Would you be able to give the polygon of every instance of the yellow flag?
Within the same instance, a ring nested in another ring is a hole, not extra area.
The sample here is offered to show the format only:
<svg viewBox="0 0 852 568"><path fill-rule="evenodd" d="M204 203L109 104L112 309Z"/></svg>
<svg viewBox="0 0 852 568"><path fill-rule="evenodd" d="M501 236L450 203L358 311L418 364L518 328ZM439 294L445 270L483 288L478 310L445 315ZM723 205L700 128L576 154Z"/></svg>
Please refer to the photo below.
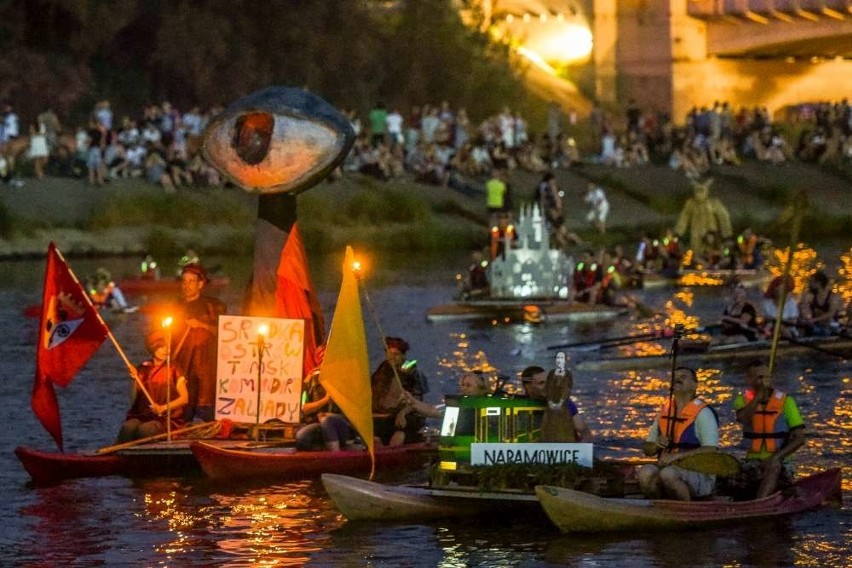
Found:
<svg viewBox="0 0 852 568"><path fill-rule="evenodd" d="M337 304L326 344L325 354L320 367L320 382L363 439L370 453L374 471L375 465L371 385L367 347L356 272L353 268L355 257L352 248L347 245L343 267L343 277Z"/></svg>

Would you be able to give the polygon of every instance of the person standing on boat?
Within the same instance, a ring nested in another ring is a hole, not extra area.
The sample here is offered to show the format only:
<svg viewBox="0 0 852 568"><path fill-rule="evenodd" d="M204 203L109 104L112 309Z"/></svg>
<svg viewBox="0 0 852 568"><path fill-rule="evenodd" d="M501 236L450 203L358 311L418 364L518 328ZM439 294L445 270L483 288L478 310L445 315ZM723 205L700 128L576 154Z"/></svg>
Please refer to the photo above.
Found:
<svg viewBox="0 0 852 568"><path fill-rule="evenodd" d="M647 498L660 498L665 495L684 501L711 495L715 489L715 476L679 467L677 462L687 456L716 451L719 443L718 420L715 411L702 399L696 396L698 380L696 372L689 367L679 367L674 371L671 396L659 411L642 446L644 453L649 456L658 456L658 464L648 464L641 467L638 474L640 487Z"/></svg>
<svg viewBox="0 0 852 568"><path fill-rule="evenodd" d="M804 422L793 397L771 386L771 377L768 366L764 361L754 360L748 366L746 372L747 389L733 400L737 422L743 425L743 436L742 445L747 453L743 471L748 489L756 487L756 499L770 495L782 484L786 485L792 482L792 468L788 457L805 444Z"/></svg>
<svg viewBox="0 0 852 568"><path fill-rule="evenodd" d="M303 386L303 398L301 410L303 424L296 434L296 449L306 451L315 451L319 450L338 451L349 441L355 439L355 433L350 423L333 402L330 396L322 386L319 379L319 369L316 369L305 378Z"/></svg>
<svg viewBox="0 0 852 568"><path fill-rule="evenodd" d="M158 435L167 431L167 421L170 416L172 429L180 428L183 424L183 408L189 399L186 380L179 366L173 363L167 364L169 346L167 338L163 332L157 331L148 336L146 346L152 357L138 366L135 372L149 395L153 400L152 404L139 387L136 379L133 383L132 398L133 402L118 435L117 444Z"/></svg>
<svg viewBox="0 0 852 568"><path fill-rule="evenodd" d="M416 361L406 361L406 355L410 346L405 340L398 337L385 337L386 358L373 373L371 380L373 397L372 408L374 416L374 431L376 436L380 438L383 444L392 446L419 441L423 438L420 431L425 424L425 417L416 411L415 407L406 402L406 392L419 401L423 400L424 395L429 392L428 382L416 365Z"/></svg>
<svg viewBox="0 0 852 568"><path fill-rule="evenodd" d="M733 288L732 302L725 306L720 322L721 343L736 343L746 341L756 341L758 331L757 326L758 314L754 305L748 301L746 288L742 284L738 284Z"/></svg>
<svg viewBox="0 0 852 568"><path fill-rule="evenodd" d="M177 333L175 337L181 337L173 353L174 359L181 368L185 369L188 383L189 400L185 412L185 420L190 423L196 418L211 422L214 418L214 409L216 378L218 317L225 313L225 306L219 299L201 294L209 280L207 272L201 264L191 263L184 266L181 271L181 285L182 297L178 307L183 314L177 323L183 323L185 329Z"/></svg>

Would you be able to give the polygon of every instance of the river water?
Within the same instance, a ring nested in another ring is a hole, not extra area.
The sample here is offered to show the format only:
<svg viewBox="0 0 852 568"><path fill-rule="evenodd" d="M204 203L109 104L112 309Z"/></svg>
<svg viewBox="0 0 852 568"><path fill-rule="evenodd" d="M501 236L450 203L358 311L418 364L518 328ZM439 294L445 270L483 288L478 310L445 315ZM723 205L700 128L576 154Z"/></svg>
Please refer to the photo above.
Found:
<svg viewBox="0 0 852 568"><path fill-rule="evenodd" d="M513 518L512 511L486 522L437 522L426 524L350 524L333 507L317 481L259 486L215 486L202 479L131 480L119 477L75 480L50 488L32 488L12 449L20 444L53 450L54 444L30 412L37 321L24 316L23 309L40 301L43 266L41 261L0 262L3 276L0 286L0 422L6 427L0 430L0 566L307 565L492 566L848 566L851 536L852 364L823 357L785 359L777 366L776 386L796 395L808 426L808 445L797 454L799 474L842 465L845 495L842 507L804 513L795 517L675 534L629 534L601 537L562 535L550 526ZM551 345L647 331L649 322L626 316L604 324L427 324L425 310L452 297L454 270L466 263L442 259L395 262L377 258L367 261L365 316L372 365L381 359L376 320L386 334L405 336L433 388L427 400L438 404L444 392L453 392L460 368L477 366L510 376L529 364L550 365ZM635 372L576 372L575 395L593 430L596 442L618 456L638 456L640 439L669 388L667 369ZM126 410L129 381L114 347L108 341L67 389L58 389L67 451L90 450L111 444ZM723 445L734 445L738 437L730 405L743 380L741 370L733 364L715 363L700 367L701 391L720 411ZM698 315L711 324L724 302L720 291L683 290L644 293L643 302L661 312ZM141 361L144 315L131 314L112 320L112 330L132 361ZM329 325L339 283L339 258L322 258L312 266ZM215 259L234 282L222 296L235 314L248 264L241 259ZM81 277L104 265L116 276L134 272L135 259L70 260L71 266ZM603 352L569 352L572 363Z"/></svg>

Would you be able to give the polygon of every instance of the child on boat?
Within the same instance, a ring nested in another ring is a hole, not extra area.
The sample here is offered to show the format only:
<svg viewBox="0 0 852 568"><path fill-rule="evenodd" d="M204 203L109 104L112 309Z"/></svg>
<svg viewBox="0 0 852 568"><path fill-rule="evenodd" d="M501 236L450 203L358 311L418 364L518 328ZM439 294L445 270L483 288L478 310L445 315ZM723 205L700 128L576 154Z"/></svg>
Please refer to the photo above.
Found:
<svg viewBox="0 0 852 568"><path fill-rule="evenodd" d="M174 429L183 426L183 407L188 403L188 393L186 381L183 373L175 363L169 360L169 351L168 338L164 332L156 331L148 336L146 344L152 358L140 364L135 371L132 393L133 403L120 430L117 441L119 443L155 436L167 432L167 420L171 419L171 427Z"/></svg>

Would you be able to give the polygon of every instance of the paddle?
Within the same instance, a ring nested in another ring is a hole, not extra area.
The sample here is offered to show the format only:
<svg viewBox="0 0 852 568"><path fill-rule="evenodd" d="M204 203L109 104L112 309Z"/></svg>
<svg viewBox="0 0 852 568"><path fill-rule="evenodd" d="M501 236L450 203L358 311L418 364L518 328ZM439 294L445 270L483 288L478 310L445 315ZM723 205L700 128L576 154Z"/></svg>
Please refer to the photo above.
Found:
<svg viewBox="0 0 852 568"><path fill-rule="evenodd" d="M601 340L590 341L570 343L550 346L547 347L548 350L554 350L568 348L576 348L594 346L610 343L616 343L636 341L642 341L648 339L658 338L665 334L661 332L650 332L648 333L631 335L609 338Z"/></svg>
<svg viewBox="0 0 852 568"><path fill-rule="evenodd" d="M731 454L722 452L703 452L687 455L679 459L675 458L668 465L675 465L681 468L705 474L724 476L732 476L738 474L741 470L741 463L737 457Z"/></svg>
<svg viewBox="0 0 852 568"><path fill-rule="evenodd" d="M672 362L671 371L668 409L669 413L668 419L667 436L668 443L671 444L674 434L676 413L674 397L674 387L675 375L677 368L677 358L680 339L683 334L684 328L682 324L677 324L674 329L674 338L671 351Z"/></svg>
<svg viewBox="0 0 852 568"><path fill-rule="evenodd" d="M165 439L166 439L169 433L163 433L155 435L105 447L96 450L95 454L100 455L107 455L128 448ZM197 424L177 430L171 431L171 436L181 435L200 430L204 428L217 424L216 420Z"/></svg>

